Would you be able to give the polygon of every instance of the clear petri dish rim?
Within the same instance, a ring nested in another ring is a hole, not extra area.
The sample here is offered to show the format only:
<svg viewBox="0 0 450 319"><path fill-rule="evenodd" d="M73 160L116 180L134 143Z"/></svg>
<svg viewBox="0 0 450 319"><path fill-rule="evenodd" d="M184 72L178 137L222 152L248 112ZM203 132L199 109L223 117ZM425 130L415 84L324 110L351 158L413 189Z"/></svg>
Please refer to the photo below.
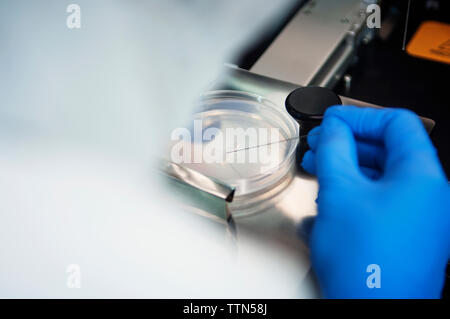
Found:
<svg viewBox="0 0 450 319"><path fill-rule="evenodd" d="M267 170L265 173L234 180L234 184L238 183L243 189L249 189L249 192L237 193L231 206L236 215L247 215L254 212L266 205L288 185L294 174L293 169L298 139L299 129L298 125L284 109L278 106L266 98L249 92L226 90L219 90L215 91L208 91L201 95L200 103L201 107L195 114L198 114L216 110L224 107L223 101L232 100L243 102L241 105L244 109L235 109L230 105L230 112L245 112L252 114L252 108L256 109L255 117L256 116L281 129L285 134L284 138L293 140L287 141L288 149L284 157L275 168ZM248 110L245 110L246 103L248 103ZM264 200L264 205L260 202Z"/></svg>

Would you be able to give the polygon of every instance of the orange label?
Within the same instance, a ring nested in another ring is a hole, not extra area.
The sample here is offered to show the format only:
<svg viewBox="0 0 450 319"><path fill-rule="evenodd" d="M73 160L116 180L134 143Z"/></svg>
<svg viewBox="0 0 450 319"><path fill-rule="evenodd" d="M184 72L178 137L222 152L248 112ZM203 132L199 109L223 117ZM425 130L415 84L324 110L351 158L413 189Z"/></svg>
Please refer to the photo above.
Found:
<svg viewBox="0 0 450 319"><path fill-rule="evenodd" d="M432 21L427 21L422 23L413 37L408 44L407 49L408 54L418 57L450 64L450 24L443 23Z"/></svg>

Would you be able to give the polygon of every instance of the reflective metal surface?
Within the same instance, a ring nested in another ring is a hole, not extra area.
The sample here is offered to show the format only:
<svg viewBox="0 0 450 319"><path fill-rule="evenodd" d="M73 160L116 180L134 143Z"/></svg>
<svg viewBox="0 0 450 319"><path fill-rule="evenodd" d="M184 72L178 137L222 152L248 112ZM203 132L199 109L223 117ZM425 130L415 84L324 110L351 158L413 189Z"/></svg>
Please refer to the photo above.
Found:
<svg viewBox="0 0 450 319"><path fill-rule="evenodd" d="M373 0L369 1L357 0L311 0L303 7L282 31L275 41L274 41L250 70L255 73L295 83L304 86L313 85L332 88L341 77L354 57L356 49L363 40L371 37L371 30L366 27L366 8L368 4L378 2Z"/></svg>
<svg viewBox="0 0 450 319"><path fill-rule="evenodd" d="M227 202L231 202L235 193L235 189L218 180L212 178L202 174L194 170L172 162L161 160L159 170L164 173L170 177L175 179L180 182L195 188L201 191L212 195Z"/></svg>

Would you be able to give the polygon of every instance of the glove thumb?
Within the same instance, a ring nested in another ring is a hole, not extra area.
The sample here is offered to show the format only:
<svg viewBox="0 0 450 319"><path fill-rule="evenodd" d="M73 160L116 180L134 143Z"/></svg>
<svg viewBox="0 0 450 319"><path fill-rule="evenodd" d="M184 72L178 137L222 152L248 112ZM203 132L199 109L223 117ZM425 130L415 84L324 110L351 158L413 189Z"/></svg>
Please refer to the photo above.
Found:
<svg viewBox="0 0 450 319"><path fill-rule="evenodd" d="M319 140L316 152L316 165L317 175L319 182L322 186L330 183L334 184L337 182L348 180L352 181L361 175L358 165L357 151L356 142L351 129L345 121L331 114L329 115L326 113L321 125Z"/></svg>

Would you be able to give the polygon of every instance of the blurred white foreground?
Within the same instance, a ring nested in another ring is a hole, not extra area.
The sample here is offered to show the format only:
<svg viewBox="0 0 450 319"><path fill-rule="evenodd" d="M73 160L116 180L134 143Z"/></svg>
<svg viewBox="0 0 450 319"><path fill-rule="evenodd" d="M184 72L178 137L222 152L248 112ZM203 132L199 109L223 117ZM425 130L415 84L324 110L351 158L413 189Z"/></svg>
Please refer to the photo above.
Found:
<svg viewBox="0 0 450 319"><path fill-rule="evenodd" d="M236 260L223 243L223 234L212 232L165 202L159 182L151 178L150 167L162 144L170 138L170 129L187 120L193 101L217 75L222 65L239 47L266 27L290 6L289 1L236 0L158 1L123 1L79 0L75 2L82 8L81 29L67 29L66 22L68 1L34 1L2 0L0 7L0 297L37 297L41 298L104 297L288 297L307 296L300 283L291 281L297 268L286 266L281 273L279 266L287 256L255 243L244 260ZM81 272L81 289L67 288L67 267L72 264L79 265Z"/></svg>

